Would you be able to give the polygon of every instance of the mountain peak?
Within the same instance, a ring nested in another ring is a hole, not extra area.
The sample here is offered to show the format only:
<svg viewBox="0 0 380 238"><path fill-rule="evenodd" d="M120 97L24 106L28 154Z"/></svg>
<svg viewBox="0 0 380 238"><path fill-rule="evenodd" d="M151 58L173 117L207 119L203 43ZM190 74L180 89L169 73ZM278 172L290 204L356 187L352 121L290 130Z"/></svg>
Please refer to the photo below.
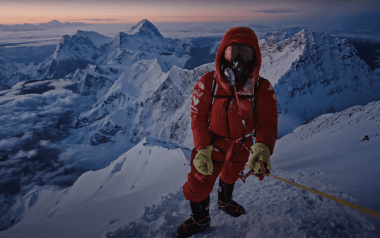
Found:
<svg viewBox="0 0 380 238"><path fill-rule="evenodd" d="M141 21L136 25L132 27L128 34L133 35L137 34L141 36L154 36L158 37L163 38L163 37L158 30L151 22L146 19L145 19Z"/></svg>
<svg viewBox="0 0 380 238"><path fill-rule="evenodd" d="M84 37L95 36L104 36L94 31L87 31L77 30L76 34L75 35Z"/></svg>
<svg viewBox="0 0 380 238"><path fill-rule="evenodd" d="M60 26L64 24L64 23L61 22L57 20L53 20L47 23L43 23L40 25L53 26Z"/></svg>
<svg viewBox="0 0 380 238"><path fill-rule="evenodd" d="M265 39L266 41L271 38L272 39L276 42L276 43L289 38L293 37L294 33L287 31L272 31L265 34L265 35L260 38L261 39Z"/></svg>

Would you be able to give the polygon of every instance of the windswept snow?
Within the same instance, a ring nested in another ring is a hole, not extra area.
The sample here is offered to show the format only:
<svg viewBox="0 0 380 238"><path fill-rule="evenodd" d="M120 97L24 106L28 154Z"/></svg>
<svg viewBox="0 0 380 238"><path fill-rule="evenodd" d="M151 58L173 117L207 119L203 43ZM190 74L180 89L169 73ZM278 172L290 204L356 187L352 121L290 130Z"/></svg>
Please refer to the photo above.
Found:
<svg viewBox="0 0 380 238"><path fill-rule="evenodd" d="M10 219L22 220L14 229L14 234L0 233L0 237L24 237L26 231L32 229L27 237L97 237L109 229L115 228L122 224L127 224L143 214L145 207L149 207L163 196L173 192L183 185L187 178L186 174L190 171L189 162L190 150L181 146L152 138L148 138L143 140L137 145L114 161L106 168L96 171L89 171L81 175L72 187L61 190L53 186L36 187L11 208ZM45 226L50 226L50 229L40 230ZM5 232L12 231L13 227Z"/></svg>
<svg viewBox="0 0 380 238"><path fill-rule="evenodd" d="M145 237L175 237L176 228L190 215L189 202L184 199L181 188L190 169L188 165L189 157L185 157L182 151L190 151L173 144L148 137L104 169L83 174L72 187L60 191L51 187L39 188L31 191L12 208L21 219L20 224L0 233L0 237L73 237L102 237L106 238ZM366 105L353 107L338 113L322 115L311 122L297 128L295 132L278 140L271 159L273 168L272 174L312 188L371 209L379 210L380 176L378 172L379 162L379 151L377 147L380 140L380 100ZM211 193L211 204L210 211L212 228L205 233L198 234L193 237L349 237L379 237L380 225L379 220L356 210L269 177L260 182L256 177L250 176L244 185L240 180L235 184L234 199L246 208L247 214L237 218L230 217L216 208L217 185Z"/></svg>
<svg viewBox="0 0 380 238"><path fill-rule="evenodd" d="M137 25L132 27L130 31L128 31L128 34L133 35L138 34L143 35L150 38L155 37L163 38L163 37L156 27L150 22L148 20L144 19L145 20L140 21Z"/></svg>
<svg viewBox="0 0 380 238"><path fill-rule="evenodd" d="M270 81L272 85L276 85L278 81L291 67L294 62L299 59L303 52L306 46L306 38L302 31L292 37L280 40L274 36L269 38L264 36L265 41L261 41L260 47L262 58L262 67L260 71L260 75ZM279 41L280 43L276 42Z"/></svg>
<svg viewBox="0 0 380 238"><path fill-rule="evenodd" d="M81 31L79 29L75 35L79 37L86 38L87 38L98 48L99 48L103 45L111 42L112 40L112 38L110 37L104 36L96 32L86 31Z"/></svg>
<svg viewBox="0 0 380 238"><path fill-rule="evenodd" d="M301 170L307 173L318 173L318 177L326 183L334 187L340 188L344 191L354 194L358 200L358 204L380 212L380 175L379 171L380 165L380 101L372 102L364 106L357 106L349 108L341 112L322 115L305 125L298 127L294 132L287 135L277 142L275 151L273 155L273 162L278 169L292 172L296 172Z"/></svg>
<svg viewBox="0 0 380 238"><path fill-rule="evenodd" d="M265 41L265 38L260 41L260 46L263 60L260 75L269 80L273 85L277 95L277 106L279 113L279 136L283 136L292 131L299 125L309 122L319 115L343 110L354 105L363 105L369 102L379 100L380 79L358 55L354 46L345 39L334 38L324 32L318 32L303 30L291 37L275 34Z"/></svg>

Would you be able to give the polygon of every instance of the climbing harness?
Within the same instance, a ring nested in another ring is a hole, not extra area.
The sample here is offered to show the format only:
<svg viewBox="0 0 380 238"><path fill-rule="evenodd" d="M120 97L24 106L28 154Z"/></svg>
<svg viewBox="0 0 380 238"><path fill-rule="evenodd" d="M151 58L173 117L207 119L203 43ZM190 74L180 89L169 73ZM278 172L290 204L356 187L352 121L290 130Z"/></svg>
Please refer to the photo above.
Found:
<svg viewBox="0 0 380 238"><path fill-rule="evenodd" d="M212 105L215 98L228 98L226 109L226 115L227 127L228 135L230 136L228 120L228 110L231 100L231 99L235 99L238 107L238 112L241 118L243 126L243 132L241 137L236 139L229 139L229 137L225 138L228 142L226 154L226 161L228 162L232 154L233 144L240 144L235 154L238 154L243 145L245 149L249 149L244 143L248 137L256 135L256 130L252 133L245 135L245 131L250 117L254 109L256 100L256 95L261 81L261 77L259 77L253 88L253 95L237 95L236 85L233 85L234 89L234 95L215 95L218 87L214 74L214 78L212 86ZM241 112L239 98L252 98L252 104L247 118L245 121Z"/></svg>

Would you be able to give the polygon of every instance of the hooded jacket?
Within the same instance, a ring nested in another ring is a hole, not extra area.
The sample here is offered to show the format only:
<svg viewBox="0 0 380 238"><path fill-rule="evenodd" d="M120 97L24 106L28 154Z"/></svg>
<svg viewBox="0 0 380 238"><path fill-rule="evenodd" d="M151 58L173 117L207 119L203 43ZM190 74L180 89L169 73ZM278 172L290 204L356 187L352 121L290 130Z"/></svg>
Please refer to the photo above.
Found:
<svg viewBox="0 0 380 238"><path fill-rule="evenodd" d="M212 137L216 134L222 137L228 138L232 140L242 138L243 134L247 135L251 133L256 129L256 143L261 142L268 146L272 155L277 135L278 114L277 111L277 98L272 86L269 81L263 78L259 77L259 73L261 65L261 54L257 38L255 34L250 28L244 27L234 27L227 31L222 40L219 46L215 61L215 71L208 72L201 78L195 86L193 92L191 106L191 126L193 134L194 145L197 150L210 146ZM253 47L255 52L256 62L253 73L249 76L247 80L235 84L238 96L240 95L239 102L236 100L234 87L229 84L221 70L222 61L226 47L234 43L246 44ZM249 118L245 131L241 117L246 121L253 102L252 98L245 97L241 95L254 95L254 85L260 79L253 112ZM212 98L212 88L214 77L217 85L214 95L220 96Z"/></svg>

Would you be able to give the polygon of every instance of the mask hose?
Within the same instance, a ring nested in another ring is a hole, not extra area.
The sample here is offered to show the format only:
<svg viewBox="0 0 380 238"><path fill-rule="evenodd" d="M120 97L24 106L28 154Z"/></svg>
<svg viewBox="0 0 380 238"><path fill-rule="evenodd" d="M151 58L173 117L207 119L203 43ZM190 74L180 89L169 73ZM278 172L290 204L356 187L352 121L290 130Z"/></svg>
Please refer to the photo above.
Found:
<svg viewBox="0 0 380 238"><path fill-rule="evenodd" d="M233 86L235 83L235 76L233 70L230 68L226 68L224 71L224 73L226 77L226 78L230 84L231 85Z"/></svg>

